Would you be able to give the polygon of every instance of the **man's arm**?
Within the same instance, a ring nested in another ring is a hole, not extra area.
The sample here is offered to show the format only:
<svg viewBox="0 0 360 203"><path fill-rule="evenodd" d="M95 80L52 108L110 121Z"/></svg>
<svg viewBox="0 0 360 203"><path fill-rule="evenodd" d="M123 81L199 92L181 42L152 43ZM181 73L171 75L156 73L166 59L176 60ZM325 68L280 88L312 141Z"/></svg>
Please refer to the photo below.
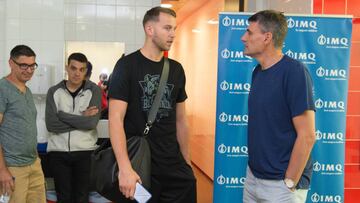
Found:
<svg viewBox="0 0 360 203"><path fill-rule="evenodd" d="M101 106L101 91L99 87L95 84L92 84L91 88L92 96L90 102L89 100L89 105L88 109L83 112L82 111L82 115L77 115L64 112L60 111L58 112L58 116L61 121L77 129L84 130L90 130L95 129L97 125L100 118L101 110L100 112Z"/></svg>
<svg viewBox="0 0 360 203"><path fill-rule="evenodd" d="M59 120L71 126L75 129L86 130L90 130L95 129L99 120L100 116L100 112L97 108L93 106L94 107L89 107L86 111L92 112L90 113L81 115L77 115L68 113L61 111L58 112L58 116Z"/></svg>
<svg viewBox="0 0 360 203"><path fill-rule="evenodd" d="M312 149L315 142L315 112L312 110L305 110L301 115L297 116L292 119L293 121L297 136L292 152L289 164L286 172L285 177L291 179L297 184L302 174L310 155Z"/></svg>
<svg viewBox="0 0 360 203"><path fill-rule="evenodd" d="M57 133L62 133L71 131L75 129L75 128L68 124L63 122L59 119L57 109L53 96L53 92L52 88L50 88L47 94L46 101L45 118L47 130L50 132Z"/></svg>
<svg viewBox="0 0 360 203"><path fill-rule="evenodd" d="M10 172L9 172L5 162L2 146L0 144L0 194L6 194L4 193L11 194L14 189L14 181ZM0 129L3 119L3 115L4 114L0 113Z"/></svg>
<svg viewBox="0 0 360 203"><path fill-rule="evenodd" d="M136 182L140 182L141 181L139 176L133 169L130 162L127 151L126 138L124 127L124 120L126 112L127 106L127 102L120 100L110 99L109 104L109 126L110 138L114 153L115 153L116 159L119 166L119 175L118 175L120 191L128 198L133 199L134 195Z"/></svg>
<svg viewBox="0 0 360 203"><path fill-rule="evenodd" d="M189 132L186 114L185 106L185 102L181 102L176 104L176 132L177 140L179 144L181 152L186 162L190 165L191 165L191 160L189 142Z"/></svg>

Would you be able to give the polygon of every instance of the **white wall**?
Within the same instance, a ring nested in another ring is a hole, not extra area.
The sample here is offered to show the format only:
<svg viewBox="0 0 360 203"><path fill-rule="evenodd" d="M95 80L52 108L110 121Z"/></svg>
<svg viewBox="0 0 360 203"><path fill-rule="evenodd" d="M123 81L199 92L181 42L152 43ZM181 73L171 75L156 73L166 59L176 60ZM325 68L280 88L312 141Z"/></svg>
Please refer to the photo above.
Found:
<svg viewBox="0 0 360 203"><path fill-rule="evenodd" d="M62 74L64 45L64 28L63 5L63 0L48 0L44 1L40 0L5 0L5 5L3 6L5 15L5 25L0 28L5 31L4 42L4 53L2 55L6 61L5 69L2 73L3 75L9 72L7 61L9 57L10 50L17 44L25 44L31 47L37 55L37 63L54 65L52 66L56 67L55 75L61 78Z"/></svg>
<svg viewBox="0 0 360 203"><path fill-rule="evenodd" d="M5 27L5 0L0 0L0 79L5 73L5 51L4 53L5 47Z"/></svg>
<svg viewBox="0 0 360 203"><path fill-rule="evenodd" d="M79 52L84 53L92 64L93 68L92 73L90 80L96 83L100 82L99 81L99 76L101 73L105 73L109 76L118 60L125 51L125 47L124 43L116 42L78 42L80 41L72 42L68 41L66 44L66 57L75 52Z"/></svg>
<svg viewBox="0 0 360 203"><path fill-rule="evenodd" d="M142 46L144 38L142 23L142 18L147 10L154 6L160 5L160 0L76 0L65 0L64 10L65 24L65 41L81 41L104 42L125 42L125 53L130 53L138 49Z"/></svg>
<svg viewBox="0 0 360 203"><path fill-rule="evenodd" d="M64 47L66 41L112 42L121 42L125 43L125 53L127 54L140 48L143 44L144 36L142 26L142 19L145 12L149 9L154 6L160 5L161 0L0 0L0 77L5 76L9 71L7 61L10 50L17 44L25 44L33 48L37 55L37 62L43 64L48 64L56 67L55 74L55 83L64 77L65 53Z"/></svg>

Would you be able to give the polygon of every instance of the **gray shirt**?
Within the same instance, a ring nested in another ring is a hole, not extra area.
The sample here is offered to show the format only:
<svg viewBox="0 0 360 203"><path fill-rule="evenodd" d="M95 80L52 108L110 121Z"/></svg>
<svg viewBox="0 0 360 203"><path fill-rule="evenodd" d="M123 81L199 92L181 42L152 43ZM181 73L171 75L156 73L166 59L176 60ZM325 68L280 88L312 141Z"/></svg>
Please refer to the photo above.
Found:
<svg viewBox="0 0 360 203"><path fill-rule="evenodd" d="M32 94L29 88L26 88L26 93L22 93L17 87L4 78L0 79L0 113L3 114L3 120L0 126L0 144L3 149L4 156L7 166L24 166L32 164L36 160L37 154L37 136L36 117L37 113Z"/></svg>

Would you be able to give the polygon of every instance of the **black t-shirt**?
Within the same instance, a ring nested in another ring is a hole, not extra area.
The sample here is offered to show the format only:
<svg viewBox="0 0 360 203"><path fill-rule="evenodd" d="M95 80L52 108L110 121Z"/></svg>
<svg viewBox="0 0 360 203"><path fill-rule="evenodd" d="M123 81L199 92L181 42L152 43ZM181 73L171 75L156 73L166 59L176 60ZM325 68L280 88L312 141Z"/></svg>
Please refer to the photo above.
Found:
<svg viewBox="0 0 360 203"><path fill-rule="evenodd" d="M110 98L122 100L128 103L124 124L126 136L128 138L134 135L141 135L145 127L146 120L157 91L164 62L164 58L159 62L152 61L143 56L139 50L118 60L115 66L109 87L108 94ZM181 64L173 60L169 59L169 74L167 84L165 88L165 92L161 100L155 123L151 129L148 138L151 150L152 162L152 174L158 174L163 173L184 163L184 159L180 151L176 136L176 103L184 102L187 97L185 89L185 75Z"/></svg>

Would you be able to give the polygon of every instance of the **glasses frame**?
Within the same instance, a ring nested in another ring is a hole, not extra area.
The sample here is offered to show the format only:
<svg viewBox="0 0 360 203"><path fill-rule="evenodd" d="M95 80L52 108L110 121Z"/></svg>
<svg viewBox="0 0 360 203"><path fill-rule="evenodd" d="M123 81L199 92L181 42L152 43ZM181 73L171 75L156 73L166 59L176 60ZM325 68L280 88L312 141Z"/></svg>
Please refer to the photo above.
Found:
<svg viewBox="0 0 360 203"><path fill-rule="evenodd" d="M11 58L12 61L22 70L27 70L29 68L32 70L34 70L38 68L38 64L37 63L31 64L30 65L25 63L18 63L15 59Z"/></svg>

